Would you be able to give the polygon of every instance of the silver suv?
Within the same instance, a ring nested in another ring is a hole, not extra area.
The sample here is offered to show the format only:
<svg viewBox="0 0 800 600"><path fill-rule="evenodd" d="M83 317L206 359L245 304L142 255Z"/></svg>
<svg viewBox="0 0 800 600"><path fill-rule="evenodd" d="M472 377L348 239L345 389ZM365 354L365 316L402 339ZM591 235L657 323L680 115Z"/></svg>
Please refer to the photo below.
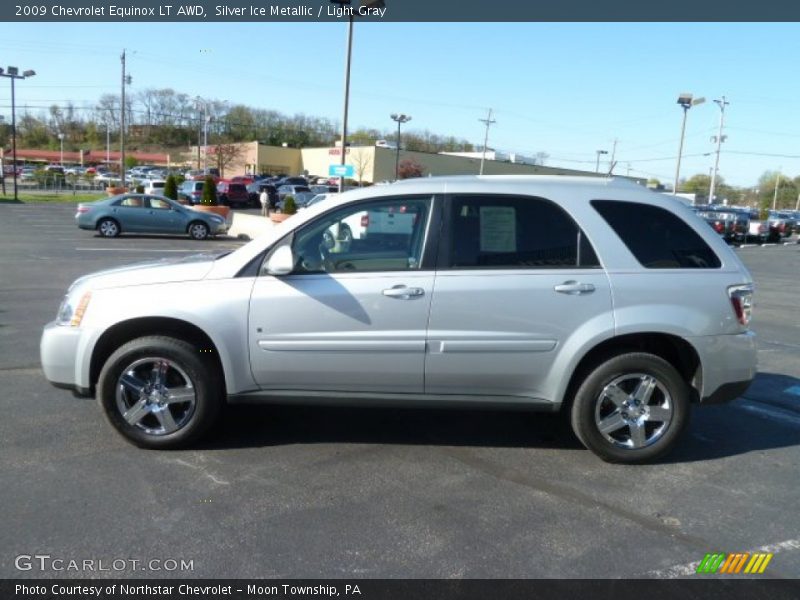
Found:
<svg viewBox="0 0 800 600"><path fill-rule="evenodd" d="M751 275L721 238L681 203L623 180L589 178L501 176L420 179L345 193L316 204L233 253L126 267L82 277L71 286L54 321L45 327L40 351L48 380L83 395L96 395L110 423L131 442L150 449L187 445L208 431L225 402L334 402L357 404L490 406L565 413L581 443L607 461L632 463L652 460L670 450L687 424L691 404L725 402L743 393L756 373L755 335L748 330L753 290Z"/></svg>

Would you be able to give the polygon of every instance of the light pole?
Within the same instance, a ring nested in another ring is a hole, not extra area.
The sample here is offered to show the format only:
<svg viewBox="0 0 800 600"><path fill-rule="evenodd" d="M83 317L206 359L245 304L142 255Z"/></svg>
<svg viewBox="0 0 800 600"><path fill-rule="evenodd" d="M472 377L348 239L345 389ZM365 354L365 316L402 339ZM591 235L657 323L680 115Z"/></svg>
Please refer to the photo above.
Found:
<svg viewBox="0 0 800 600"><path fill-rule="evenodd" d="M720 114L719 131L715 141L717 143L715 163L711 180L709 196L709 203L714 205L714 196L718 171L719 158L722 141L725 141L726 136L723 136L722 132L724 124L724 118L725 108L729 103L723 95L721 100L715 99L714 101L719 107L721 112Z"/></svg>
<svg viewBox="0 0 800 600"><path fill-rule="evenodd" d="M15 106L15 79L23 79L34 76L36 73L32 70L26 70L20 75L17 67L8 66L5 71L0 67L0 76L6 77L11 79L11 97L12 119L12 148L13 170L14 192L14 200L18 202L17 175L16 135Z"/></svg>
<svg viewBox="0 0 800 600"><path fill-rule="evenodd" d="M677 101L677 102L683 109L683 115L680 140L675 177L673 188L673 195L676 195L678 187L681 162L687 116L688 111L691 107L705 102L704 96L693 100L693 95L689 93L681 93Z"/></svg>
<svg viewBox="0 0 800 600"><path fill-rule="evenodd" d="M341 138L341 150L340 165L344 166L346 162L347 135L349 104L349 93L352 51L353 29L354 15L358 13L350 5L352 0L329 0L331 3L339 5L343 8L347 6L348 23L344 83L344 99ZM364 8L376 8L385 6L384 0L360 0L360 6ZM344 175L339 176L339 193L343 192L344 188Z"/></svg>
<svg viewBox="0 0 800 600"><path fill-rule="evenodd" d="M607 155L609 151L605 150L596 150L596 173L599 173L599 168L600 156L603 155Z"/></svg>
<svg viewBox="0 0 800 600"><path fill-rule="evenodd" d="M394 113L390 115L392 120L394 120L397 124L397 140L396 157L395 180L399 180L399 163L400 153L401 131L401 125L410 121L413 118L409 115Z"/></svg>
<svg viewBox="0 0 800 600"><path fill-rule="evenodd" d="M492 109L490 108L486 119L478 119L485 124L485 134L483 146L479 171L479 175L483 175L488 141L489 130L490 126L496 122L492 117Z"/></svg>
<svg viewBox="0 0 800 600"><path fill-rule="evenodd" d="M63 167L64 161L64 140L65 134L63 133L58 133L58 137L60 141L60 166Z"/></svg>

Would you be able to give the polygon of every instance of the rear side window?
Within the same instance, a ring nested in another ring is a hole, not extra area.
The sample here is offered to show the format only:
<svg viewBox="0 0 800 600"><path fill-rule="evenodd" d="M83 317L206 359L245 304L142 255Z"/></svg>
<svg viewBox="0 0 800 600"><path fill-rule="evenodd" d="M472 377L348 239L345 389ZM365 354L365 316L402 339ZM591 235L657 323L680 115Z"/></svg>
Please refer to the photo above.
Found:
<svg viewBox="0 0 800 600"><path fill-rule="evenodd" d="M450 268L491 268L495 269L522 268L536 269L555 268L590 268L599 267L599 261L589 241L575 222L563 209L549 200L534 197L470 195L453 197L451 207L452 241L450 251Z"/></svg>
<svg viewBox="0 0 800 600"><path fill-rule="evenodd" d="M692 268L719 268L721 264L719 258L700 236L685 222L677 215L668 210L656 206L640 203L609 200L594 200L590 202L626 245L633 255L644 267L653 269Z"/></svg>

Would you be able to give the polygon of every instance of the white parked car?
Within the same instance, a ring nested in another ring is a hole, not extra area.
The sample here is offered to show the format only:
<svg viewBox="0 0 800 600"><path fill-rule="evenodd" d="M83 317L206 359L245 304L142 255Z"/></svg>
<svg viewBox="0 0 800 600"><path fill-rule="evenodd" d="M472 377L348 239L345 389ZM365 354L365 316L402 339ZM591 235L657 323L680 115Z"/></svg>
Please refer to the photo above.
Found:
<svg viewBox="0 0 800 600"><path fill-rule="evenodd" d="M166 183L166 180L151 179L153 180L148 179L143 182L144 186L144 193L150 195L163 195Z"/></svg>
<svg viewBox="0 0 800 600"><path fill-rule="evenodd" d="M130 441L148 449L189 445L209 430L225 402L319 402L443 406L484 406L564 413L581 443L607 461L632 463L656 459L674 447L687 423L691 405L725 402L742 394L756 374L756 343L749 326L754 281L733 250L681 202L625 181L595 178L500 176L424 178L350 192L304 210L238 250L224 256L196 256L123 267L81 277L70 286L54 321L45 327L40 347L44 373L50 382L83 395L96 395L111 425ZM347 226L350 239L338 237Z"/></svg>

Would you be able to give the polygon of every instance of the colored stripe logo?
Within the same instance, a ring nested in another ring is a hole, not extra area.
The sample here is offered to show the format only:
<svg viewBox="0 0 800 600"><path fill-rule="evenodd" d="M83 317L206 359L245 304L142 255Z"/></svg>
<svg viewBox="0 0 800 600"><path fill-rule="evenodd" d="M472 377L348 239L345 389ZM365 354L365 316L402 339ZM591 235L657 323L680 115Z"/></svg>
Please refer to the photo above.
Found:
<svg viewBox="0 0 800 600"><path fill-rule="evenodd" d="M767 566L773 557L773 553L707 553L696 569L696 574L763 574Z"/></svg>

